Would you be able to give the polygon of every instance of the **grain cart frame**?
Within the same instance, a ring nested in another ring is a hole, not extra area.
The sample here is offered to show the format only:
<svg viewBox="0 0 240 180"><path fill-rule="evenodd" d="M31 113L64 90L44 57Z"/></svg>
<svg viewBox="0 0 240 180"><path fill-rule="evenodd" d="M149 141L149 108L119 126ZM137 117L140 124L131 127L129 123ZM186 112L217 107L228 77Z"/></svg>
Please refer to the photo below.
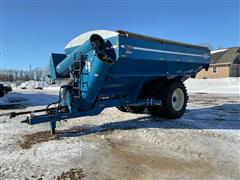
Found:
<svg viewBox="0 0 240 180"><path fill-rule="evenodd" d="M190 77L194 77L203 68L207 69L210 62L210 53L209 48L205 47L177 42L145 36L125 31L119 31L97 30L85 33L77 37L68 43L65 48L65 54L60 54L52 53L50 60L50 76L51 80L65 79L69 82L66 85L62 86L59 92L59 101L50 105L45 109L38 111L47 111L42 115L38 115L31 113L24 122L32 125L41 123L50 122L52 133L55 133L56 121L85 116L90 116L99 114L104 108L111 107L118 107L119 110L137 113L142 113L146 108L152 116L174 119L181 117L185 111L188 98L187 92L183 82ZM10 117L15 117L19 113L12 113ZM55 104L58 107L51 107Z"/></svg>

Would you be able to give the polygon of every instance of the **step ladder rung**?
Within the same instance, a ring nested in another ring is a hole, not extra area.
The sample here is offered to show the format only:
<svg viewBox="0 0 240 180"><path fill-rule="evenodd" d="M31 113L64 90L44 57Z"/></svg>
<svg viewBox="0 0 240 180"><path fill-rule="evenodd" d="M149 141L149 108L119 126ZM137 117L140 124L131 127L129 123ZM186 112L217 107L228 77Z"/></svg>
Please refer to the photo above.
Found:
<svg viewBox="0 0 240 180"><path fill-rule="evenodd" d="M80 96L72 96L75 98L80 98Z"/></svg>

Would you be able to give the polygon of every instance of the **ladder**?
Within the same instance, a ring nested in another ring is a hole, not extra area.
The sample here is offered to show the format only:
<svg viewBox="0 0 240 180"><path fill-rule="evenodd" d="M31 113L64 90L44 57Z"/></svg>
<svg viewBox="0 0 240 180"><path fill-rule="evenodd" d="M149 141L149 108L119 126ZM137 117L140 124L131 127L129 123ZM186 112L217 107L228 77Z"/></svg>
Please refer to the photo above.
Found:
<svg viewBox="0 0 240 180"><path fill-rule="evenodd" d="M84 59L82 58L82 54L81 52L79 56L76 56L79 54L75 53L74 54L74 58L72 68L73 82L73 98L75 99L79 99L81 96L81 79L80 75L82 67L82 62Z"/></svg>
<svg viewBox="0 0 240 180"><path fill-rule="evenodd" d="M82 80L84 79L83 77L84 75L88 76L88 70L87 72L83 72L83 67L86 61L86 57L82 54L83 53L77 54L77 53L78 52L74 53L74 59L73 63L72 68L73 83L73 97L74 99L78 99L81 98L81 94L83 90L82 91L82 87L88 83L87 81L85 82Z"/></svg>

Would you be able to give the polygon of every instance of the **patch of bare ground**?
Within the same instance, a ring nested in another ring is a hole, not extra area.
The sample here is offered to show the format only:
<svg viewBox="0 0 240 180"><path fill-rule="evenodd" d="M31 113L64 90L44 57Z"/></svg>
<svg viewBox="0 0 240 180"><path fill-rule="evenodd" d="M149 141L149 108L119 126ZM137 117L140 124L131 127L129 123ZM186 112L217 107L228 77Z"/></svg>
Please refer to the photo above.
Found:
<svg viewBox="0 0 240 180"><path fill-rule="evenodd" d="M61 172L63 173L59 176L54 176L54 179L57 180L80 180L84 178L85 176L84 172L83 174L83 169L79 168L73 168L68 171L64 172Z"/></svg>
<svg viewBox="0 0 240 180"><path fill-rule="evenodd" d="M32 145L37 144L44 142L46 142L52 140L59 140L60 138L60 136L58 134L54 135L52 135L50 131L40 131L42 132L37 132L32 134L28 134L24 135L22 140L18 141L18 145L19 144L21 148L26 149L28 149L32 147Z"/></svg>
<svg viewBox="0 0 240 180"><path fill-rule="evenodd" d="M130 175L134 177L141 180L143 176L149 172L154 174L159 172L163 173L167 173L179 178L189 174L193 177L199 179L203 178L211 174L214 168L212 167L211 163L201 159L192 160L176 159L178 158L168 157L160 154L159 151L152 149L152 147L149 148L134 144L134 142L125 142L120 140L114 139L106 138L109 144L112 149L112 153L118 158L125 162L127 166L131 169Z"/></svg>
<svg viewBox="0 0 240 180"><path fill-rule="evenodd" d="M51 131L44 131L38 132L31 134L27 134L22 136L22 140L18 141L18 145L19 144L21 148L25 149L29 149L33 146L32 145L41 143L53 140L59 140L66 136L74 134L82 133L86 132L88 128L83 126L76 126L68 129L62 130L57 131L56 134L53 135L49 132Z"/></svg>

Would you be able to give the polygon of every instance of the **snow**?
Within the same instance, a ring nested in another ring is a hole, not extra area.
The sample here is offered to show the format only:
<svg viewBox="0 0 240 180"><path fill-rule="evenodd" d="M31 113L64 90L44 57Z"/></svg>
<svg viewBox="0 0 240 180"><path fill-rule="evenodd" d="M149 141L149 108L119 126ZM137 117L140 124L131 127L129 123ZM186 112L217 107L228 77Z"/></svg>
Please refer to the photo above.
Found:
<svg viewBox="0 0 240 180"><path fill-rule="evenodd" d="M26 81L28 82L23 82L19 87L19 88L24 89L41 89L45 87L49 86L46 82L38 81Z"/></svg>
<svg viewBox="0 0 240 180"><path fill-rule="evenodd" d="M212 50L211 53L212 54L220 52L227 51L229 49L219 49L217 50Z"/></svg>
<svg viewBox="0 0 240 180"><path fill-rule="evenodd" d="M58 138L40 142L34 144L29 148L23 149L18 142L26 142L25 136L49 130L49 124L41 124L32 126L19 122L27 116L23 115L10 120L5 116L0 116L0 179L53 179L72 168L82 168L86 179L239 179L240 145L240 100L236 95L236 85L239 81L238 77L227 79L209 79L205 80L191 79L186 82L190 95L187 111L183 117L175 120L169 120L151 117L147 114L134 114L121 112L115 108L107 108L100 114L96 116L89 116L72 119L67 122L57 123ZM14 98L20 100L16 103L22 104L27 107L23 109L0 110L0 113L38 109L57 99L58 87L47 87L40 91L32 89L28 90L15 89L4 97L4 103L14 103ZM212 84L216 85L219 91L212 87Z"/></svg>
<svg viewBox="0 0 240 180"><path fill-rule="evenodd" d="M11 82L0 82L0 84L3 84L5 86L11 87Z"/></svg>
<svg viewBox="0 0 240 180"><path fill-rule="evenodd" d="M77 46L79 46L83 44L88 40L89 40L90 36L93 34L99 34L104 39L110 38L111 37L118 36L118 33L114 31L104 30L92 30L94 31L90 31L80 35L76 37L68 43L65 47L65 49L67 49Z"/></svg>
<svg viewBox="0 0 240 180"><path fill-rule="evenodd" d="M185 81L185 84L187 88L188 92L195 93L208 93L227 94L233 94L240 95L240 78L238 77L234 78L228 78L210 79L189 79Z"/></svg>
<svg viewBox="0 0 240 180"><path fill-rule="evenodd" d="M54 85L50 86L44 87L44 90L48 91L49 93L49 91L58 92L60 90L60 86L55 86Z"/></svg>

